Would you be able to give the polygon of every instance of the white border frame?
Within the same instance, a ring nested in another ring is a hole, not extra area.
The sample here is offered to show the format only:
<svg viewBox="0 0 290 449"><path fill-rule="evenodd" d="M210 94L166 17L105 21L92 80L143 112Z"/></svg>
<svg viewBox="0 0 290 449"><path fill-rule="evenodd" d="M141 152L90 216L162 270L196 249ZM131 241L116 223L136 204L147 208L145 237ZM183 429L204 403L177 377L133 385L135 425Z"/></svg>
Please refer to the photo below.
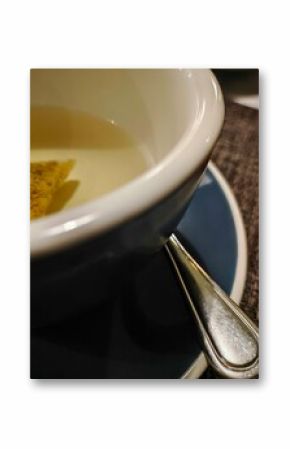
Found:
<svg viewBox="0 0 290 449"><path fill-rule="evenodd" d="M208 167L222 189L224 193L231 210L237 235L237 263L234 281L230 296L238 305L241 301L246 281L247 271L247 241L245 228L241 212L238 203L230 186L220 171L212 161L210 161ZM198 357L182 376L182 379L195 379L199 378L208 366L206 359L202 352Z"/></svg>

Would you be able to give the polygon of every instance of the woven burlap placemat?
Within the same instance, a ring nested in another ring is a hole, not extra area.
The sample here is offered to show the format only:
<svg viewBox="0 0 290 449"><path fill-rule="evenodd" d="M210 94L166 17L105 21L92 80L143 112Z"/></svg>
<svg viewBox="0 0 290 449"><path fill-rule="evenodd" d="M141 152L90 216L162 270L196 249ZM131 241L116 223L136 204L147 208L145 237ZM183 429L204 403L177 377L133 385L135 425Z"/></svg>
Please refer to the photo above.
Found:
<svg viewBox="0 0 290 449"><path fill-rule="evenodd" d="M259 290L259 114L257 110L233 103L227 103L224 127L220 137L216 145L212 158L227 180L232 188L240 207L245 225L247 236L248 258L248 265L247 278L241 306L246 313L258 324ZM215 374L209 368L202 377L205 378L215 378Z"/></svg>

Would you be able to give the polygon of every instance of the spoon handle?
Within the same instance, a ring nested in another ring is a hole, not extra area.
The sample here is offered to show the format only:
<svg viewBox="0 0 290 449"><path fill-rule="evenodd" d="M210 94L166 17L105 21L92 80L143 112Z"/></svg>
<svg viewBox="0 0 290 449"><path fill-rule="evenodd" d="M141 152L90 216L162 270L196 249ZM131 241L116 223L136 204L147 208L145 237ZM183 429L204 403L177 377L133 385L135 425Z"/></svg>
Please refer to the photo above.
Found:
<svg viewBox="0 0 290 449"><path fill-rule="evenodd" d="M257 327L247 316L204 271L183 247L175 235L172 235L165 247L169 256L193 313L197 325L205 355L209 363L218 374L224 378L243 379L257 377L259 366L259 336Z"/></svg>

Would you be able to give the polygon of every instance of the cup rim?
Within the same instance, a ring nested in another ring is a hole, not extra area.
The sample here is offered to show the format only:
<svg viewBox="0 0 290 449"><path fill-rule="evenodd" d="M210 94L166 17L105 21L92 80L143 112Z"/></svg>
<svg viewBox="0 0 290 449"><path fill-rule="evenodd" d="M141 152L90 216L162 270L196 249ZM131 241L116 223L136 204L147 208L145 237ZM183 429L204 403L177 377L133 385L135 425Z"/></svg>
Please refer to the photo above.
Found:
<svg viewBox="0 0 290 449"><path fill-rule="evenodd" d="M192 77L194 71L194 79L198 81L200 99L197 112L197 117L191 124L178 142L168 155L147 171L121 187L100 197L73 208L67 209L47 217L41 218L32 223L30 228L31 244L31 256L42 256L65 248L89 238L101 234L142 213L166 197L180 185L200 166L209 158L211 150L221 130L224 118L224 102L220 87L213 73L208 69L196 69L190 70L186 69L188 76ZM195 151L191 151L194 144Z"/></svg>

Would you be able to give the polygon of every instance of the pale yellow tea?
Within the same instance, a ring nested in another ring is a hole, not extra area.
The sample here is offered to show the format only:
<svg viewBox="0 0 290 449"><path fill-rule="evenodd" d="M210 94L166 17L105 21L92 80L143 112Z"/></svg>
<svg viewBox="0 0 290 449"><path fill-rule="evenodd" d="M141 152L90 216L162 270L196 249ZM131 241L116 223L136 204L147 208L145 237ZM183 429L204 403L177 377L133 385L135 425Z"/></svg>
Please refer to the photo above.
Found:
<svg viewBox="0 0 290 449"><path fill-rule="evenodd" d="M31 162L63 161L74 160L74 165L62 187L57 191L47 213L55 212L61 209L76 206L113 190L126 183L145 171L150 164L146 151L123 130L114 123L80 112L57 107L32 106L31 111Z"/></svg>

